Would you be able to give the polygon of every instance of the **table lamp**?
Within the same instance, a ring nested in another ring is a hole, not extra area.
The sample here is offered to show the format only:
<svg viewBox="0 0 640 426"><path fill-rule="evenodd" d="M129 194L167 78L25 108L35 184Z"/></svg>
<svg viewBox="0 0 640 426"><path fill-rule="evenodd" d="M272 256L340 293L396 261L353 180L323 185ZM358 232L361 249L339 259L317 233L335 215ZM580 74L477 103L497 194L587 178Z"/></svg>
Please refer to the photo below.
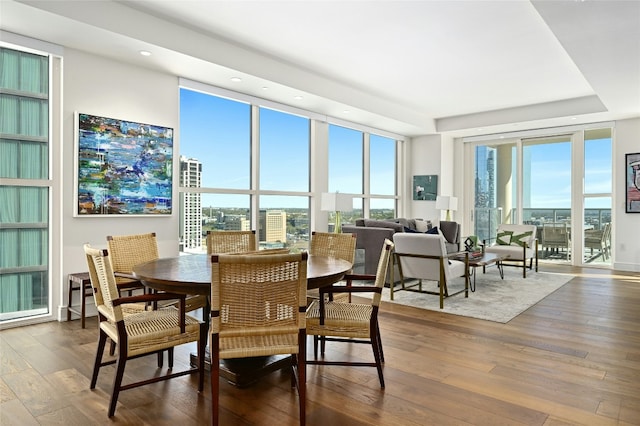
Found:
<svg viewBox="0 0 640 426"><path fill-rule="evenodd" d="M353 208L351 195L337 192L333 193L321 193L321 211L335 212L335 218L334 233L341 233L341 212L350 212Z"/></svg>
<svg viewBox="0 0 640 426"><path fill-rule="evenodd" d="M442 210L446 210L446 221L450 221L451 219L450 211L456 211L458 202L457 197L449 196L436 196L436 209Z"/></svg>

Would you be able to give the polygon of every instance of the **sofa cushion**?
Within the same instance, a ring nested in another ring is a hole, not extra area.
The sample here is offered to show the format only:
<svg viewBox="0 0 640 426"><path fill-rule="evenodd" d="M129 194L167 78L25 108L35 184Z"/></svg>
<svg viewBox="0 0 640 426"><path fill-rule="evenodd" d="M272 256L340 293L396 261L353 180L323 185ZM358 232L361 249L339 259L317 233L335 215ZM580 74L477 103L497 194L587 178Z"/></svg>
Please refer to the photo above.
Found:
<svg viewBox="0 0 640 426"><path fill-rule="evenodd" d="M405 227L401 224L390 221L370 219L364 219L364 223L365 227L376 227L393 229L396 232L403 232Z"/></svg>

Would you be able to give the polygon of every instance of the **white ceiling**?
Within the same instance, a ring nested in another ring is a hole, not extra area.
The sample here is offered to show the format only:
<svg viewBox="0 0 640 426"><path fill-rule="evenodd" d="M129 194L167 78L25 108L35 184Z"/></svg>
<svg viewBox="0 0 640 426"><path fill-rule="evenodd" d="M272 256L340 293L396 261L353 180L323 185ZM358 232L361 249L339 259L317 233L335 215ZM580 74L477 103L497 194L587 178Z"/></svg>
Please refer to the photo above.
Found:
<svg viewBox="0 0 640 426"><path fill-rule="evenodd" d="M91 0L59 1L0 0L0 25L3 30L102 55L195 80L407 136L447 132L457 136L490 133L628 118L640 116L640 1L526 1L403 1L383 0L235 1L143 0L131 1ZM142 49L153 52L149 58L137 54ZM230 79L237 76L243 81L234 83Z"/></svg>

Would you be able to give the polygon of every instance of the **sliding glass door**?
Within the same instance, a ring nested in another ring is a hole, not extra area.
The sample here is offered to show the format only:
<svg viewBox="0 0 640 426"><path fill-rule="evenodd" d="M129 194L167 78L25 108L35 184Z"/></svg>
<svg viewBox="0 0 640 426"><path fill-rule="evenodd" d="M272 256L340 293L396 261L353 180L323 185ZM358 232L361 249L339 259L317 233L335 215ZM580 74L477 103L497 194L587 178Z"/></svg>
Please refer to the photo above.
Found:
<svg viewBox="0 0 640 426"><path fill-rule="evenodd" d="M466 152L473 156L473 175L465 177L468 184L473 179L473 195L466 199L473 203L471 221L473 232L481 241L495 238L497 225L501 223L524 223L536 225L540 261L611 266L612 151L611 128L581 130L573 128L571 132L550 136L474 141Z"/></svg>
<svg viewBox="0 0 640 426"><path fill-rule="evenodd" d="M523 223L535 224L538 230L539 254L540 259L552 260L562 262L570 262L572 253L571 248L572 190L572 149L571 134L554 137L528 139L522 140L522 160L523 174L522 197L522 213Z"/></svg>

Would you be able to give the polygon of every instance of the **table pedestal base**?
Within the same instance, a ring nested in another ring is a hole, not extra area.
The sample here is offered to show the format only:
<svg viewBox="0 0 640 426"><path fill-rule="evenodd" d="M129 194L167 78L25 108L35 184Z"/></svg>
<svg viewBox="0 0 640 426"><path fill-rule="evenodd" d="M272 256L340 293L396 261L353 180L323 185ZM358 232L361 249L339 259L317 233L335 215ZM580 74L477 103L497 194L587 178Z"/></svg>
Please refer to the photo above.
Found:
<svg viewBox="0 0 640 426"><path fill-rule="evenodd" d="M221 360L220 365L220 377L222 377L234 385L240 388L250 386L266 375L275 371L291 367L291 355L273 355L275 356L245 358ZM205 356L205 370L210 372L210 356L207 348ZM197 354L193 352L190 356L191 367L197 366Z"/></svg>

